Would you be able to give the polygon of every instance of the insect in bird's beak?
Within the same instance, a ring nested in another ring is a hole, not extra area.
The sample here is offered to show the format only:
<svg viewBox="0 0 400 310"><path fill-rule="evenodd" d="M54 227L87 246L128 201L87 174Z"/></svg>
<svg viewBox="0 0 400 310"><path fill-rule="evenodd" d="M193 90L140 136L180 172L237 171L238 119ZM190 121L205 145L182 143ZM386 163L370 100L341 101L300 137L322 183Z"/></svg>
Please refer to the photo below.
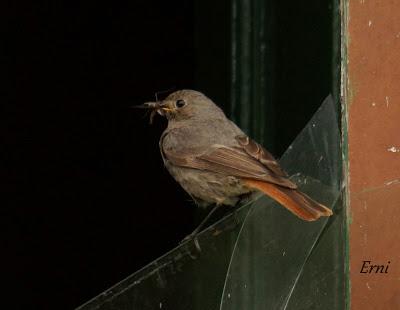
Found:
<svg viewBox="0 0 400 310"><path fill-rule="evenodd" d="M153 122L154 117L157 112L159 113L160 108L160 102L147 102L146 103L139 105L135 105L130 107L132 108L139 109L145 109L149 111L150 111L149 123L152 124ZM147 113L146 114L147 116Z"/></svg>
<svg viewBox="0 0 400 310"><path fill-rule="evenodd" d="M141 105L131 106L132 108L145 109L149 110L150 112L150 125L151 123L152 125L155 114L157 113L163 116L165 115L165 112L172 112L173 110L168 102L163 103L158 101L159 102L147 102Z"/></svg>
<svg viewBox="0 0 400 310"><path fill-rule="evenodd" d="M158 102L147 102L145 103L140 105L136 105L130 107L132 108L145 109L159 109L160 107L160 103Z"/></svg>

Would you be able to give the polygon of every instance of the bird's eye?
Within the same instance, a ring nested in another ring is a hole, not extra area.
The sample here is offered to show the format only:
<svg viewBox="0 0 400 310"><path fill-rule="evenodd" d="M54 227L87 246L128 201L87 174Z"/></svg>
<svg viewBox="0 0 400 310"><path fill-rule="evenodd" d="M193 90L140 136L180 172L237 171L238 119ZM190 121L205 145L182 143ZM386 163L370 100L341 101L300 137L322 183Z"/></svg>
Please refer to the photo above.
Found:
<svg viewBox="0 0 400 310"><path fill-rule="evenodd" d="M175 104L177 108L181 108L185 106L186 104L186 102L184 100L180 99L178 100L177 100Z"/></svg>

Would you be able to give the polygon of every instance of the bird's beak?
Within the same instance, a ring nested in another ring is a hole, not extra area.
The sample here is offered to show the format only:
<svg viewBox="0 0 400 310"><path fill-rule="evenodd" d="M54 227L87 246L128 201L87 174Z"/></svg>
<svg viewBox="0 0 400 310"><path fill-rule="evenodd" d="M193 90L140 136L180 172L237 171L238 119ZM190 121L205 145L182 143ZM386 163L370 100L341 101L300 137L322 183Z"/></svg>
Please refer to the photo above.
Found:
<svg viewBox="0 0 400 310"><path fill-rule="evenodd" d="M159 106L157 110L157 111L159 114L164 116L166 112L169 113L174 111L173 101L163 101Z"/></svg>

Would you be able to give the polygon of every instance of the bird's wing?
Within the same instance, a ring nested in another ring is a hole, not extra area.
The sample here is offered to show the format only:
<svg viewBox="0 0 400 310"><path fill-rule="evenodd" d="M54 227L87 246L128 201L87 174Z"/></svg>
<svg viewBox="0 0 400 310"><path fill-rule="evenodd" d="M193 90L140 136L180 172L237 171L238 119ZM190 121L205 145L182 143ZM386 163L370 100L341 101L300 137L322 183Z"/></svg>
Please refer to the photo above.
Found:
<svg viewBox="0 0 400 310"><path fill-rule="evenodd" d="M238 146L231 147L215 144L206 149L202 148L184 148L177 151L163 147L164 158L174 165L184 167L203 170L250 179L264 181L294 189L297 188L296 184L289 180L286 174L280 167L277 161L263 147L251 140L246 136L236 136Z"/></svg>
<svg viewBox="0 0 400 310"><path fill-rule="evenodd" d="M279 164L273 156L266 149L256 142L245 135L239 135L234 138L245 151L250 156L258 161L271 171L276 175L282 177L288 177L287 173L281 168Z"/></svg>

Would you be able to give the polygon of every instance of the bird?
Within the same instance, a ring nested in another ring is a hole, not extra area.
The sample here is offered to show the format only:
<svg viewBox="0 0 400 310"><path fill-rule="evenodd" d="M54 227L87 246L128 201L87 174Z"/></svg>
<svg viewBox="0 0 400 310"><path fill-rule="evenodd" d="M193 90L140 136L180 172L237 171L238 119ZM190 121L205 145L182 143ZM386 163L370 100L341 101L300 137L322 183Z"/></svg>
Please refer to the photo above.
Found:
<svg viewBox="0 0 400 310"><path fill-rule="evenodd" d="M186 89L173 92L162 101L150 102L145 103L138 107L152 109L151 120L156 112L168 120L168 126L161 135L159 142L160 151L165 167L171 175L200 207L216 206L207 218L221 205L235 206L243 199L256 192L261 192L275 201L299 218L305 221L314 221L324 216L328 217L333 214L329 208L318 202L299 190L298 186L292 181L273 156L261 145L250 138L233 122L227 118L222 109L201 92Z"/></svg>

